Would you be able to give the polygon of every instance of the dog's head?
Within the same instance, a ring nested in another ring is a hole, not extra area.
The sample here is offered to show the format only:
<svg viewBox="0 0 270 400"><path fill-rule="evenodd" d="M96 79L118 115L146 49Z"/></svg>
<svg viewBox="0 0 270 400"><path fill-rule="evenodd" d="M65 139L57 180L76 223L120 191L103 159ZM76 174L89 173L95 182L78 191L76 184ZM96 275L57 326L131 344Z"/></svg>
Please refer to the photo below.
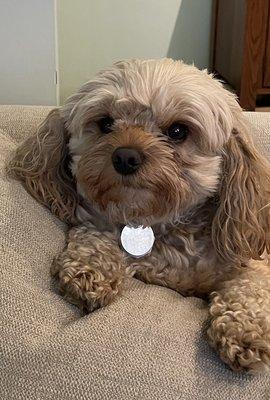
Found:
<svg viewBox="0 0 270 400"><path fill-rule="evenodd" d="M51 112L35 137L28 140L18 151L12 166L15 175L24 180L31 193L40 201L48 206L61 218L69 222L76 221L75 212L80 196L113 223L152 225L156 223L175 223L186 213L203 204L215 195L217 206L212 224L213 240L219 254L224 258L241 260L251 256L258 257L263 251L269 240L269 204L270 178L269 167L255 149L247 132L240 108L233 95L224 89L220 83L205 72L179 62L164 59L147 61L133 60L116 63L113 67L102 72L93 80L87 83L60 108Z"/></svg>

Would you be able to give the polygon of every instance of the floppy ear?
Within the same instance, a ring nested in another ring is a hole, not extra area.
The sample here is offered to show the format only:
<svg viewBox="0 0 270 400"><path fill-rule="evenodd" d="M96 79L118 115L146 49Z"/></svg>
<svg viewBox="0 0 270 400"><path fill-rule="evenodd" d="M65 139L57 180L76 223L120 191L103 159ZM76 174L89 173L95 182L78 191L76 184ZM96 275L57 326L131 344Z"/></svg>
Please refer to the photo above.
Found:
<svg viewBox="0 0 270 400"><path fill-rule="evenodd" d="M9 172L11 176L23 182L29 193L38 201L47 207L62 220L68 223L75 223L75 212L77 200L76 187L68 166L69 157L67 145L69 137L58 109L54 109L49 114L43 123L39 128L35 136L28 138L25 142L20 145L15 154L8 167Z"/></svg>
<svg viewBox="0 0 270 400"><path fill-rule="evenodd" d="M259 259L262 254L265 250L269 253L270 249L270 165L256 149L253 144L244 123L240 123L237 128L233 130L232 134L223 151L223 169L219 193L219 200L218 208L213 221L212 228L212 239L215 247L218 253L224 260L240 264L246 262L249 258Z"/></svg>

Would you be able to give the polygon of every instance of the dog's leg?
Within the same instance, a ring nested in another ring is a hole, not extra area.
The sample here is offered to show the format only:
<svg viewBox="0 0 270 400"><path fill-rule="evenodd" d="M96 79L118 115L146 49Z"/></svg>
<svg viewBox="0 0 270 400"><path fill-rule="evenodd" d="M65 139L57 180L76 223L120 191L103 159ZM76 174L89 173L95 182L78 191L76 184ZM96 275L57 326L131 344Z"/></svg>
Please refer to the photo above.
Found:
<svg viewBox="0 0 270 400"><path fill-rule="evenodd" d="M109 232L102 233L92 228L83 226L70 230L68 237L68 244L65 250L54 260L51 271L53 276L58 280L60 291L69 302L75 304L85 312L90 312L98 308L109 304L121 290L122 284L124 279L127 275L123 253L119 248L115 235Z"/></svg>
<svg viewBox="0 0 270 400"><path fill-rule="evenodd" d="M263 262L255 262L251 269L247 268L237 278L223 283L220 289L212 294L212 298L210 306L211 324L208 330L208 334L211 344L218 352L221 358L234 370L247 370L252 372L263 371L268 371L270 368L270 277L269 266L261 264Z"/></svg>

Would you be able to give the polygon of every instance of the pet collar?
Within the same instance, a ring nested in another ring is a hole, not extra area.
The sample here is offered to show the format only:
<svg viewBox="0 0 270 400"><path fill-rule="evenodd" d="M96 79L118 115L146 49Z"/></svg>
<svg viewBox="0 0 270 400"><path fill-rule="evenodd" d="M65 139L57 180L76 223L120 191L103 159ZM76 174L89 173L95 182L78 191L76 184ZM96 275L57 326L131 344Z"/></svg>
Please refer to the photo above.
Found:
<svg viewBox="0 0 270 400"><path fill-rule="evenodd" d="M143 226L135 227L126 226L122 229L120 240L121 240L121 244L124 250L131 256L137 258L143 257L147 255L151 252L155 239L154 233L151 227L141 227Z"/></svg>

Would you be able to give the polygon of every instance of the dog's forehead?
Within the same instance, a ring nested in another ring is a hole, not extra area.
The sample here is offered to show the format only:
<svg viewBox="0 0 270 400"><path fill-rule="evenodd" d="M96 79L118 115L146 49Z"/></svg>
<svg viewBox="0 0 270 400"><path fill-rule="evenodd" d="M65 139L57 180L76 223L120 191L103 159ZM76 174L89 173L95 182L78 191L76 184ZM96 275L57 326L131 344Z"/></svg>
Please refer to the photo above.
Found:
<svg viewBox="0 0 270 400"><path fill-rule="evenodd" d="M205 71L200 71L194 66L185 64L179 61L165 60L134 60L121 62L106 70L100 72L95 79L86 83L64 108L68 121L67 126L72 132L80 131L92 121L94 122L103 117L109 115L118 123L137 124L147 126L165 128L175 121L179 121L191 125L193 129L202 134L210 141L218 145L229 137L232 127L233 114L230 110L238 107L233 95L223 89L221 83L215 80Z"/></svg>
<svg viewBox="0 0 270 400"><path fill-rule="evenodd" d="M166 116L168 120L181 117L181 109L185 109L192 99L196 99L203 90L197 82L202 80L202 75L207 75L192 66L188 66L183 63L165 59L167 60L153 60L141 61L137 60L119 63L111 68L100 73L98 76L95 96L98 104L104 106L106 111L114 117L127 118L129 119L140 114L140 119L149 119L151 112L155 119L159 118L163 123ZM93 96L90 90L89 97Z"/></svg>
<svg viewBox="0 0 270 400"><path fill-rule="evenodd" d="M171 60L150 60L143 62L135 62L125 63L114 66L112 70L104 71L102 75L104 84L107 86L108 90L107 94L111 93L119 103L128 99L146 106L151 106L152 103L161 96L169 98L171 94L177 97L177 93L185 92L189 84L193 80L191 75L200 76L201 72L194 68L179 62L174 62Z"/></svg>

